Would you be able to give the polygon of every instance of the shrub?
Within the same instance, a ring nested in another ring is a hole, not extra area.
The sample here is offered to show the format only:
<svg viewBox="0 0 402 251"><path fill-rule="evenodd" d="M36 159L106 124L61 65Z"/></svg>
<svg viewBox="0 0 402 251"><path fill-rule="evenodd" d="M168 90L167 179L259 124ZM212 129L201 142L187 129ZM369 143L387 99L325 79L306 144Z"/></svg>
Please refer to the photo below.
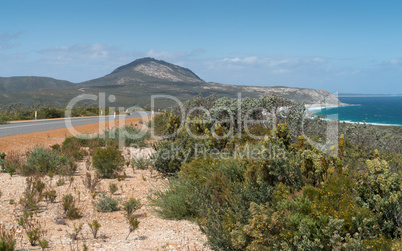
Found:
<svg viewBox="0 0 402 251"><path fill-rule="evenodd" d="M130 198L130 199L123 203L123 208L126 213L126 217L127 217L131 216L134 212L142 207L140 200L134 198Z"/></svg>
<svg viewBox="0 0 402 251"><path fill-rule="evenodd" d="M142 131L139 129L135 127L126 125L124 127L117 129L118 133L118 138L121 140L119 137L122 136L126 136L124 140L125 140L125 146L130 147L128 146L142 147L147 146L146 140L149 140L151 136L148 131ZM122 135L123 130L124 131L126 135ZM138 139L137 136L134 135L138 135Z"/></svg>
<svg viewBox="0 0 402 251"><path fill-rule="evenodd" d="M6 161L5 159L6 155L3 151L3 153L0 153L0 166L3 172L5 171L5 165Z"/></svg>
<svg viewBox="0 0 402 251"><path fill-rule="evenodd" d="M140 158L136 158L132 159L132 163L133 171L135 167L136 168L142 170L146 170L152 163L153 162L149 159L144 158L142 157L138 157Z"/></svg>
<svg viewBox="0 0 402 251"><path fill-rule="evenodd" d="M0 250L5 251L11 251L15 250L16 240L16 231L14 227L13 227L10 229L6 229L6 227L2 224L0 224Z"/></svg>
<svg viewBox="0 0 402 251"><path fill-rule="evenodd" d="M95 239L97 238L97 234L101 226L97 220L93 220L92 223L88 223L88 225L90 228L94 238Z"/></svg>
<svg viewBox="0 0 402 251"><path fill-rule="evenodd" d="M181 166L185 162L187 154L184 152L184 148L177 144L172 142L161 142L152 146L156 152L152 157L154 164L155 169L159 172L165 175L170 175L174 174L179 171Z"/></svg>
<svg viewBox="0 0 402 251"><path fill-rule="evenodd" d="M93 153L92 158L94 167L99 173L101 178L115 178L122 169L124 165L124 158L121 153L116 147L109 146L105 148L96 148Z"/></svg>
<svg viewBox="0 0 402 251"><path fill-rule="evenodd" d="M20 203L24 210L30 211L37 210L39 207L38 203L42 200L43 192L44 189L46 185L41 180L39 177L35 176L36 177L28 177L26 180L26 187L22 198L20 198Z"/></svg>
<svg viewBox="0 0 402 251"><path fill-rule="evenodd" d="M109 191L112 195L118 191L118 187L117 184L113 183L109 183Z"/></svg>
<svg viewBox="0 0 402 251"><path fill-rule="evenodd" d="M82 217L82 215L78 208L76 206L74 197L70 194L66 194L68 195L64 195L62 199L62 206L64 213L68 219L77 219Z"/></svg>
<svg viewBox="0 0 402 251"><path fill-rule="evenodd" d="M131 233L139 227L139 223L140 223L138 219L133 215L132 215L128 217L127 216L127 220L129 227L129 232L126 238L126 241L127 239Z"/></svg>
<svg viewBox="0 0 402 251"><path fill-rule="evenodd" d="M92 178L91 174L88 172L87 172L85 177L83 178L82 179L84 186L91 192L89 193L94 193L101 180L100 180L98 172L97 174L96 172Z"/></svg>
<svg viewBox="0 0 402 251"><path fill-rule="evenodd" d="M71 175L75 172L77 167L70 158L65 155L49 149L45 148L42 146L37 146L31 151L27 152L27 161L26 165L22 169L22 174L27 175L37 174L38 173L47 175L52 176L56 174L63 175Z"/></svg>
<svg viewBox="0 0 402 251"><path fill-rule="evenodd" d="M73 228L74 228L72 233L67 232L67 233L70 237L72 241L76 241L78 238L79 233L82 231L83 224L81 223L77 225L78 224L74 223Z"/></svg>
<svg viewBox="0 0 402 251"><path fill-rule="evenodd" d="M55 190L47 190L49 191L45 191L43 194L43 196L44 196L47 201L48 199L51 203L55 203L54 202L57 196L57 194Z"/></svg>
<svg viewBox="0 0 402 251"><path fill-rule="evenodd" d="M1 171L4 172L8 173L12 176L14 175L16 171L20 168L21 164L21 155L16 152L12 151L7 154L7 157L5 153L0 153L0 163Z"/></svg>
<svg viewBox="0 0 402 251"><path fill-rule="evenodd" d="M366 206L375 213L376 220L381 229L382 233L389 237L395 237L400 236L402 223L402 194L401 179L397 173L393 173L387 162L385 160L381 160L378 156L378 152L376 150L376 157L372 160L367 160L366 165L367 169L359 174L358 185L358 201L362 204Z"/></svg>
<svg viewBox="0 0 402 251"><path fill-rule="evenodd" d="M97 202L93 202L96 211L101 212L109 212L118 211L119 209L119 205L118 207L119 201L119 200L112 197L106 196L106 194L104 191L101 196Z"/></svg>
<svg viewBox="0 0 402 251"><path fill-rule="evenodd" d="M84 155L84 151L81 150L81 143L73 137L68 137L70 138L66 138L62 144L61 148L61 152L62 152L67 155L72 157L75 160L82 160L82 159Z"/></svg>
<svg viewBox="0 0 402 251"><path fill-rule="evenodd" d="M19 218L17 219L18 225L22 227L25 231L27 235L29 241L32 246L38 245L37 244L42 237L43 239L45 232L45 230L43 230L41 225L38 220L34 219L33 218L33 214L32 212L28 212L24 210L23 215Z"/></svg>
<svg viewBox="0 0 402 251"><path fill-rule="evenodd" d="M49 243L48 240L47 240L43 238L39 241L38 245L39 243L39 246L43 249L41 250L46 250L44 249L49 247Z"/></svg>
<svg viewBox="0 0 402 251"><path fill-rule="evenodd" d="M62 179L58 179L56 183L57 186L61 186L65 184L65 182L64 178L60 178Z"/></svg>

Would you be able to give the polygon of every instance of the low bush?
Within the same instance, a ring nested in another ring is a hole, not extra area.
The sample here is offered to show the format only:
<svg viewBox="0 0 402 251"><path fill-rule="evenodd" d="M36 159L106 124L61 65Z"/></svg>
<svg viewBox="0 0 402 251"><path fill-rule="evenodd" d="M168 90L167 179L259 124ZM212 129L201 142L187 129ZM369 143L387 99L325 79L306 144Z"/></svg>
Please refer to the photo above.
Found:
<svg viewBox="0 0 402 251"><path fill-rule="evenodd" d="M16 242L16 229L13 227L9 229L8 229L4 226L6 225L0 224L0 250L5 251L11 251L15 250Z"/></svg>
<svg viewBox="0 0 402 251"><path fill-rule="evenodd" d="M90 228L94 238L95 239L97 238L97 234L101 226L101 225L97 220L93 220L90 224L89 222L88 225Z"/></svg>
<svg viewBox="0 0 402 251"><path fill-rule="evenodd" d="M2 114L0 114L0 124L4 124L8 123L9 119L6 115Z"/></svg>
<svg viewBox="0 0 402 251"><path fill-rule="evenodd" d="M65 184L65 179L63 178L61 178L57 180L56 184L57 186L61 186Z"/></svg>
<svg viewBox="0 0 402 251"><path fill-rule="evenodd" d="M121 153L117 148L112 146L109 146L105 148L95 148L92 155L93 166L98 172L101 178L115 178L122 169L124 165L124 158Z"/></svg>
<svg viewBox="0 0 402 251"><path fill-rule="evenodd" d="M39 203L42 199L44 190L46 185L45 184L38 176L33 176L35 177L30 177L26 178L26 187L22 198L20 198L20 202L19 202L23 209L24 210L29 211L33 211L39 209Z"/></svg>
<svg viewBox="0 0 402 251"><path fill-rule="evenodd" d="M51 201L49 202L54 203L57 197L57 192L54 190L47 190L49 191L45 191L43 194L43 196L44 196L46 200Z"/></svg>
<svg viewBox="0 0 402 251"><path fill-rule="evenodd" d="M24 210L22 216L17 219L17 221L18 225L22 227L26 233L29 241L32 246L36 246L39 242L44 236L46 231L42 228L42 226L38 220L33 218L33 214L32 212L28 212Z"/></svg>
<svg viewBox="0 0 402 251"><path fill-rule="evenodd" d="M72 241L76 241L78 238L78 236L82 230L83 227L83 223L78 224L74 223L73 226L73 232L70 233L66 231L67 233L70 237Z"/></svg>
<svg viewBox="0 0 402 251"><path fill-rule="evenodd" d="M94 193L96 190L101 180L100 181L99 174L97 173L95 173L92 177L91 173L87 172L85 177L83 178L82 179L84 186L88 189L90 193Z"/></svg>
<svg viewBox="0 0 402 251"><path fill-rule="evenodd" d="M127 217L127 222L129 226L129 232L127 236L126 237L126 241L127 239L131 233L139 227L139 223L140 223L138 219L134 215L130 215L132 216Z"/></svg>
<svg viewBox="0 0 402 251"><path fill-rule="evenodd" d="M75 160L82 160L84 155L84 151L82 150L81 149L82 145L80 141L74 139L77 139L73 137L68 137L70 138L66 138L62 144L61 148L61 152L71 157Z"/></svg>
<svg viewBox="0 0 402 251"><path fill-rule="evenodd" d="M70 194L69 194L62 196L62 206L64 213L68 219L77 219L82 217L82 215L78 208L76 206L74 197Z"/></svg>
<svg viewBox="0 0 402 251"><path fill-rule="evenodd" d="M124 127L116 129L116 138L120 140L121 140L120 137L124 138L125 146L128 147L132 146L137 147L143 147L147 146L147 142L145 142L151 138L150 132L143 130L141 130L133 126L124 126Z"/></svg>
<svg viewBox="0 0 402 251"><path fill-rule="evenodd" d="M44 146L37 146L32 150L26 153L27 159L26 164L21 169L22 175L30 175L39 173L47 175L52 176L56 174L61 175L72 175L76 171L77 167L73 160L67 156L56 151L51 150L43 147Z"/></svg>
<svg viewBox="0 0 402 251"><path fill-rule="evenodd" d="M134 212L142 207L140 200L133 198L131 198L122 204L122 205L127 217L131 216Z"/></svg>
<svg viewBox="0 0 402 251"><path fill-rule="evenodd" d="M148 169L149 166L152 165L152 161L149 159L142 157L138 157L140 158L136 158L132 159L132 163L131 164L134 171L134 168L141 169L139 170L144 170Z"/></svg>
<svg viewBox="0 0 402 251"><path fill-rule="evenodd" d="M9 151L4 161L4 167L3 171L9 173L11 176L15 174L21 168L23 161L22 163L22 158L21 154L15 151ZM0 161L1 163L1 159Z"/></svg>
<svg viewBox="0 0 402 251"><path fill-rule="evenodd" d="M165 175L171 175L177 173L180 169L181 165L186 162L188 156L191 156L191 152L187 156L183 149L180 145L173 142L161 142L152 146L156 152L152 157L154 168L159 172Z"/></svg>
<svg viewBox="0 0 402 251"><path fill-rule="evenodd" d="M116 183L109 183L109 191L112 195L118 191L118 187Z"/></svg>
<svg viewBox="0 0 402 251"><path fill-rule="evenodd" d="M120 200L114 198L110 196L106 196L106 192L102 193L98 201L94 202L93 203L96 210L96 211L101 212L111 212L120 210L118 205Z"/></svg>

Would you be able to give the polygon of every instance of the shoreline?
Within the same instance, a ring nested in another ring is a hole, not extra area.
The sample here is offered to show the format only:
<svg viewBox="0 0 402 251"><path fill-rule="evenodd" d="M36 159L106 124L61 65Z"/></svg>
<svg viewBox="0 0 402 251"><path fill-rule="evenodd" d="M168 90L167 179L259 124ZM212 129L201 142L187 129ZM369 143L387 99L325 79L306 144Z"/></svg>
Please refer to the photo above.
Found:
<svg viewBox="0 0 402 251"><path fill-rule="evenodd" d="M306 109L312 113L316 117L320 110L325 109L338 108L342 107L357 106L362 106L359 104L347 104L343 103L339 105L329 104L324 103L322 104L307 104L305 105ZM337 119L341 122L351 124L362 124L366 123L368 125L380 126L384 126L395 127L402 126L402 124L389 124L374 122L366 122L347 120L341 120ZM322 120L332 120L330 119L322 118L324 119Z"/></svg>

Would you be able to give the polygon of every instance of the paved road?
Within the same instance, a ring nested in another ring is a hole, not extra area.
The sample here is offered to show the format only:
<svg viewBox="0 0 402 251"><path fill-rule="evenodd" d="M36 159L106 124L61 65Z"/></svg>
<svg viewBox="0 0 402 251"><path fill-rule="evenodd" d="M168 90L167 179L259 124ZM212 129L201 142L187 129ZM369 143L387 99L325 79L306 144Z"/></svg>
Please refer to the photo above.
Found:
<svg viewBox="0 0 402 251"><path fill-rule="evenodd" d="M37 132L50 130L68 127L68 123L67 119L62 119L42 120L18 122L0 125L0 137L16 135ZM83 118L72 118L70 123L74 126L77 126L95 123L99 123L100 117L87 117ZM133 118L141 117L141 114L137 113L133 113L132 115L123 116L117 116L116 119ZM113 116L109 116L102 118L106 121L113 120ZM151 112L146 112L147 116L151 116Z"/></svg>

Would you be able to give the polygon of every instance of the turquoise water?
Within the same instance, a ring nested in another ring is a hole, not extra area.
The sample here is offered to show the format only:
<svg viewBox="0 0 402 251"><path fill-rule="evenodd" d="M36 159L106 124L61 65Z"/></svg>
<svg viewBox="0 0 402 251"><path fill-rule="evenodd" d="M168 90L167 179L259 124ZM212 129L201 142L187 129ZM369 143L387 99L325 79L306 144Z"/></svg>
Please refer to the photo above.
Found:
<svg viewBox="0 0 402 251"><path fill-rule="evenodd" d="M353 106L337 107L331 107L320 109L312 109L311 111L315 114L320 114L327 115L328 119L337 118L342 121L351 122L363 122L384 125L402 125L402 96L395 96L393 97L339 97L339 100L344 103L353 104Z"/></svg>

